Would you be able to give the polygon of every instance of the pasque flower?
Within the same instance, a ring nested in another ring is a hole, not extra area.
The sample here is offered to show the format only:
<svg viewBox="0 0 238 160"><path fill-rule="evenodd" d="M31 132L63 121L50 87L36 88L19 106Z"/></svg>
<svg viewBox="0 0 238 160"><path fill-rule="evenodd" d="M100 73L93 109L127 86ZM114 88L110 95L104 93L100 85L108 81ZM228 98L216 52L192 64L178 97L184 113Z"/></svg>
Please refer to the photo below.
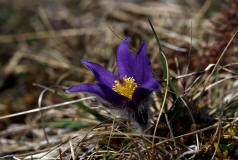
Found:
<svg viewBox="0 0 238 160"><path fill-rule="evenodd" d="M84 60L81 61L85 66L91 70L98 81L94 84L90 84L86 83L71 87L65 91L69 93L74 92L86 92L93 93L97 95L103 99L111 104L114 108L119 109L126 112L129 116L131 118L143 126L147 126L149 109L148 110L150 96L151 92L160 90L160 84L153 78L152 73L151 63L149 59L146 54L146 45L144 42L137 53L136 57L130 52L129 47L129 43L130 39L128 38L122 42L118 48L116 56L117 63L117 67L119 75L116 75L100 65L95 63Z"/></svg>

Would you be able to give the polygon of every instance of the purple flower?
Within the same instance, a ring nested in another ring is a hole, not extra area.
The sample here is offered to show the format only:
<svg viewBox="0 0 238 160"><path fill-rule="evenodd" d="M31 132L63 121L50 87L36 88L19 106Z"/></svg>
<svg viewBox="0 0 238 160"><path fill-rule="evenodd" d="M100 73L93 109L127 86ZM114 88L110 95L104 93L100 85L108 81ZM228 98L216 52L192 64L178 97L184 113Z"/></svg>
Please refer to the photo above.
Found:
<svg viewBox="0 0 238 160"><path fill-rule="evenodd" d="M93 93L99 96L111 104L116 108L121 109L125 109L131 117L139 123L144 125L147 124L148 118L148 100L152 91L156 91L160 90L160 84L153 78L152 74L151 63L149 59L146 54L146 45L144 42L137 53L136 57L130 52L129 47L129 43L130 39L128 38L122 42L118 48L116 58L117 62L117 66L119 75L116 75L109 71L105 68L95 63L82 60L82 62L85 66L91 70L98 81L94 84L90 84L86 83L71 87L65 91L69 93L74 92L86 92Z"/></svg>

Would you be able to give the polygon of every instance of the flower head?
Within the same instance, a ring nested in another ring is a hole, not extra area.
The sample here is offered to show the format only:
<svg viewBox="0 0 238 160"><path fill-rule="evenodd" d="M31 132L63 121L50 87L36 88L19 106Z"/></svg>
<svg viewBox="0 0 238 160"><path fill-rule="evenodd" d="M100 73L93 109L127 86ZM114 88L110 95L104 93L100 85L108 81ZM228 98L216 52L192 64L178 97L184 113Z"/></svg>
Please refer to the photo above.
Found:
<svg viewBox="0 0 238 160"><path fill-rule="evenodd" d="M132 117L140 124L147 123L148 119L148 106L146 105L149 97L152 91L160 90L160 84L153 78L152 73L151 64L149 59L146 54L146 45L144 42L137 53L136 57L130 52L129 47L129 43L130 39L128 38L122 42L118 48L116 57L117 63L117 67L119 75L114 74L102 66L95 63L82 60L83 64L92 71L98 81L94 84L82 84L75 86L71 87L65 91L69 93L74 92L86 92L93 93L99 96L114 106L119 109L125 108ZM145 111L147 113L141 113ZM138 115L139 113L143 116Z"/></svg>

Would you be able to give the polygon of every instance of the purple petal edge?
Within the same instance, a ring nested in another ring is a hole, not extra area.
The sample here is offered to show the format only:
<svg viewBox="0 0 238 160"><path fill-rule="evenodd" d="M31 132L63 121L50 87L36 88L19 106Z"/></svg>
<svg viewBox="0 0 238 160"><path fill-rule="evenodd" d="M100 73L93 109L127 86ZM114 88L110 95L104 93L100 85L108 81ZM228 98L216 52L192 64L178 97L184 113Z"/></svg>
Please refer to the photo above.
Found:
<svg viewBox="0 0 238 160"><path fill-rule="evenodd" d="M126 38L120 45L117 50L116 58L117 62L117 66L120 77L128 76L129 77L134 77L134 67L135 59L134 55L130 52L129 47L130 38Z"/></svg>
<svg viewBox="0 0 238 160"><path fill-rule="evenodd" d="M138 84L142 84L148 80L148 79L152 78L152 74L151 65L150 61L147 55L146 54L146 43L142 43L142 44L138 52L137 53L135 62L134 66L135 72L135 79Z"/></svg>
<svg viewBox="0 0 238 160"><path fill-rule="evenodd" d="M152 77L150 78L145 82L141 85L140 84L139 88L143 88L147 89L151 91L157 91L161 89L161 87L158 81L156 80Z"/></svg>
<svg viewBox="0 0 238 160"><path fill-rule="evenodd" d="M111 72L102 66L98 64L91 62L88 61L83 59L84 60L81 60L82 63L92 71L97 79L97 80L106 85L109 87L113 87L114 83L115 80L118 79L117 76L116 76Z"/></svg>
<svg viewBox="0 0 238 160"><path fill-rule="evenodd" d="M99 82L97 84L101 89L104 93L104 99L110 103L116 106L117 107L121 106L123 102L123 101L127 100L127 98L117 93L107 86Z"/></svg>
<svg viewBox="0 0 238 160"><path fill-rule="evenodd" d="M66 91L66 93L79 92L84 92L93 93L101 97L102 98L104 98L104 94L100 87L97 86L97 85L85 83L86 84L82 84L68 88Z"/></svg>
<svg viewBox="0 0 238 160"><path fill-rule="evenodd" d="M133 96L133 100L135 103L139 103L143 100L147 98L151 93L153 91L157 91L161 89L161 87L159 83L155 79L151 77L151 78L137 88L136 89L134 92Z"/></svg>

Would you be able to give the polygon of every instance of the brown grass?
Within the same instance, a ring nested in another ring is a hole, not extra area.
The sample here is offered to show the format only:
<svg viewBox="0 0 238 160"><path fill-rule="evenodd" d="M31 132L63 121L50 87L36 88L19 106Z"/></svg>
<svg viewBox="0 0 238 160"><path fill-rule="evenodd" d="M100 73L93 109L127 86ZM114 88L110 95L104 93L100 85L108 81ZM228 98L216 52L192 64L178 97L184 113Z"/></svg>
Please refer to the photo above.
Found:
<svg viewBox="0 0 238 160"><path fill-rule="evenodd" d="M37 1L25 0L21 2L15 1L0 2L0 75L0 146L0 157L26 159L168 159L185 158L196 159L237 159L238 147L237 138L238 134L237 121L238 96L237 91L237 44L237 9L236 0L228 1L222 10L219 2L207 1L203 5L198 1L192 1L184 0L179 3L169 3L154 1L113 1L109 0L99 1ZM141 134L137 133L126 119L101 107L105 105L93 97L81 93L66 95L63 90L70 86L85 82L94 82L94 76L84 67L79 63L82 58L102 64L111 71L116 71L115 55L118 44L126 37L132 37L131 49L134 54L142 41L146 41L148 47L147 50L152 63L154 75L163 86L163 92L153 93L153 103L150 108L153 115L149 128ZM159 50L152 31L147 20L149 16L160 38L167 61L172 80L178 91L176 99L168 84L168 80L162 78L163 71L159 55ZM86 106L105 118L101 121L93 112L84 109L82 105ZM220 21L223 25L215 25ZM231 21L227 21L228 16Z"/></svg>

